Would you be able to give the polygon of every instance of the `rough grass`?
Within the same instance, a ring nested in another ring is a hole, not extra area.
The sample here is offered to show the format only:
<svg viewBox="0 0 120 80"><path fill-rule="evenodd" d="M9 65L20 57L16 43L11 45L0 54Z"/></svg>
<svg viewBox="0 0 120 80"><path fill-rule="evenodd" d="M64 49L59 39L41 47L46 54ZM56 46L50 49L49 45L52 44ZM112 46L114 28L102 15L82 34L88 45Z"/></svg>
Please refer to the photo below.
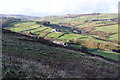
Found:
<svg viewBox="0 0 120 80"><path fill-rule="evenodd" d="M120 41L119 38L118 34L113 34L115 35L111 35L109 38L109 40L113 40Z"/></svg>
<svg viewBox="0 0 120 80"><path fill-rule="evenodd" d="M65 35L60 37L60 39L69 39L67 40L71 39L75 39L85 37L79 34L65 34Z"/></svg>
<svg viewBox="0 0 120 80"><path fill-rule="evenodd" d="M52 28L47 28L49 29L44 30L44 32L51 32L52 30Z"/></svg>
<svg viewBox="0 0 120 80"><path fill-rule="evenodd" d="M13 26L11 27L7 26L9 27L5 28L13 31L18 32L31 29L39 27L40 26L34 23L36 22L27 22L23 23L19 23L15 24L17 23L10 24Z"/></svg>
<svg viewBox="0 0 120 80"><path fill-rule="evenodd" d="M59 40L65 41L78 39L79 37L82 40L86 40L90 39L89 40L101 43L105 43L104 42L108 44L112 44L114 42L108 42L103 40L99 40L92 37L90 36L92 35L86 35L86 36L78 34L72 34L74 33L70 32L70 29L64 27L52 26L45 26L38 28L40 25L36 24L36 22L31 22L27 21L29 22L25 21L27 22L17 22L13 23L9 26L6 28L16 32L32 29L34 30L30 30L32 33L37 34L41 37L47 37L57 39L58 37L59 36L64 33L66 32L70 34L66 34L60 37ZM117 15L115 14L100 14L102 15L97 16L99 15L95 16L87 16L72 18L65 18L59 19L61 18L57 19L47 18L45 19L49 21L52 23L70 23L72 25L76 27L84 27L95 26L99 26L110 23L114 23L111 21L93 21L88 23L84 23L85 20L90 20L94 18L102 19L106 19L117 18ZM117 40L118 42L118 26L116 25L112 25L110 26L94 27L95 29L99 31L103 31L109 33L116 33L116 34L109 36L108 37L109 40ZM52 28L60 29L62 33L50 33L48 32L51 32ZM33 29L33 28L37 28L38 29ZM77 47L79 46L75 46L73 47ZM48 33L50 34L46 35ZM82 25L79 25L80 24ZM85 37L87 38L84 38Z"/></svg>
<svg viewBox="0 0 120 80"><path fill-rule="evenodd" d="M64 16L61 16L55 17L55 20L54 17L49 17L44 19L43 17L43 20L47 20L50 21L55 24L60 23L69 23L74 26L77 24L81 24L82 23L86 20L90 20L94 18L103 19L107 19L118 18L117 14L103 14L99 15L89 16L84 16L73 18L64 18ZM95 25L99 25L95 23L102 23L100 25L104 23L112 23L109 21L105 22L107 21L100 21L96 22L96 20L94 23L94 21L91 23L86 23L82 24L83 26L80 25L76 27L84 27L89 26L93 26L93 23ZM63 17L63 18L62 19L62 17Z"/></svg>
<svg viewBox="0 0 120 80"><path fill-rule="evenodd" d="M31 39L33 38L28 38L24 36L18 35L17 34L3 33L3 56L4 54L3 63L4 67L3 70L4 75L6 78L9 77L26 78L24 77L33 78L33 77L40 78L60 78L58 77L65 78L104 78L115 78L119 77L116 75L118 74L117 70L118 66L114 64L110 64L98 59L93 59L86 56L79 52L77 52L69 50L62 48L53 47L49 46L39 43L34 42L26 41L24 39Z"/></svg>
<svg viewBox="0 0 120 80"><path fill-rule="evenodd" d="M44 45L39 43L30 42L19 40L20 39L26 39L26 37L21 36L17 37L16 35L11 35L10 37L8 33L7 35L3 35L3 40L4 38L3 45L3 52L5 53L9 53L13 54L11 53L20 54L29 54L35 56L35 55L40 56L41 56L45 57L46 55L50 56L50 54L52 58L52 53L58 53L63 52L60 54L66 55L70 55L72 57L70 54L72 53L69 51L64 50L66 49L57 48L53 48L49 46ZM80 55L81 54L77 55L80 56Z"/></svg>
<svg viewBox="0 0 120 80"><path fill-rule="evenodd" d="M111 42L101 41L103 40L94 39L94 38L90 36L86 36L80 39L83 40L88 40L97 42L102 43L107 42L105 43L109 43Z"/></svg>
<svg viewBox="0 0 120 80"><path fill-rule="evenodd" d="M106 51L98 50L100 51L95 51L91 53L99 55L106 57L106 58L110 58L114 60L118 61L118 60L120 56L120 54L114 52Z"/></svg>
<svg viewBox="0 0 120 80"><path fill-rule="evenodd" d="M109 33L118 33L118 25L112 25L110 26L106 26L100 27L96 27L96 30L103 31Z"/></svg>
<svg viewBox="0 0 120 80"><path fill-rule="evenodd" d="M34 30L31 30L32 34L33 33L37 32L42 31L48 27L43 26L45 27L41 27Z"/></svg>
<svg viewBox="0 0 120 80"><path fill-rule="evenodd" d="M45 37L45 35L49 32L36 32L33 34L38 34L40 38L41 37Z"/></svg>

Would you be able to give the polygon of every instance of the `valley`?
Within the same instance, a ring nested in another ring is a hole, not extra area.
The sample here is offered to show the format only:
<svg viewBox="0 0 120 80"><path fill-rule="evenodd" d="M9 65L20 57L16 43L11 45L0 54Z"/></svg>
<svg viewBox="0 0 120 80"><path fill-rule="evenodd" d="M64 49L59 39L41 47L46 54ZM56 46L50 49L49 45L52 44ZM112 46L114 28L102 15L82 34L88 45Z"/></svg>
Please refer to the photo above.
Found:
<svg viewBox="0 0 120 80"><path fill-rule="evenodd" d="M120 48L120 43L118 34L119 34L118 18L117 14L111 13L95 13L91 14L73 14L58 16L51 16L38 18L38 17L33 18L29 17L24 17L29 19L23 19L25 18L20 19L20 17L16 18L8 16L4 17L5 18L2 22L3 34L2 32L3 38L2 36L3 63L4 77L8 76L9 74L8 78L11 77L17 78L16 77L22 78L24 77L31 78L33 77L38 78L69 78L107 78L116 78L120 75L118 75L119 62L120 52L119 54ZM15 67L15 69L12 68Z"/></svg>

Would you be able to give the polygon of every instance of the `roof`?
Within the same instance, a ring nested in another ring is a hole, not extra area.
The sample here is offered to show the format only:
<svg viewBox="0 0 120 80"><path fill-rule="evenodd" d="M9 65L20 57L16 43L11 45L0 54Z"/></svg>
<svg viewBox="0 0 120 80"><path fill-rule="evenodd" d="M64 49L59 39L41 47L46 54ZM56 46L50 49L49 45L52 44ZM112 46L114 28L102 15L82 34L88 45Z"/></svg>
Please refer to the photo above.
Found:
<svg viewBox="0 0 120 80"><path fill-rule="evenodd" d="M53 41L53 43L66 43L63 41L55 41L57 40Z"/></svg>

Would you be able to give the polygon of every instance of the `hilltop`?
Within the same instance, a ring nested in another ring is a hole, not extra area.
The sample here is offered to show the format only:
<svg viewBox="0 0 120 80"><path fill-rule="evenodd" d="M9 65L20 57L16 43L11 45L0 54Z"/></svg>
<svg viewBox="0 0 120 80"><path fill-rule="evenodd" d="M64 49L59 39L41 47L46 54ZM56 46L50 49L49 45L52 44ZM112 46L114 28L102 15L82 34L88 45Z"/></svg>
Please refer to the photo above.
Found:
<svg viewBox="0 0 120 80"><path fill-rule="evenodd" d="M0 14L0 18L3 17L11 17L18 18L26 20L39 19L40 19L40 17L34 16L30 16L17 14Z"/></svg>

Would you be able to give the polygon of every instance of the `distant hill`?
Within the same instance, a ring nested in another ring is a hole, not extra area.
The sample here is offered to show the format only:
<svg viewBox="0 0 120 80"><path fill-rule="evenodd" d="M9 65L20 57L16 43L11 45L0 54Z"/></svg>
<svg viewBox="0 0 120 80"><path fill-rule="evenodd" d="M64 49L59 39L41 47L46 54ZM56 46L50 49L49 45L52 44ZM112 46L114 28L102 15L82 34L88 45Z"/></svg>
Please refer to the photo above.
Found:
<svg viewBox="0 0 120 80"><path fill-rule="evenodd" d="M26 20L39 19L40 19L40 17L34 16L28 16L24 15L12 14L0 14L0 18L3 17L13 17L22 19Z"/></svg>

